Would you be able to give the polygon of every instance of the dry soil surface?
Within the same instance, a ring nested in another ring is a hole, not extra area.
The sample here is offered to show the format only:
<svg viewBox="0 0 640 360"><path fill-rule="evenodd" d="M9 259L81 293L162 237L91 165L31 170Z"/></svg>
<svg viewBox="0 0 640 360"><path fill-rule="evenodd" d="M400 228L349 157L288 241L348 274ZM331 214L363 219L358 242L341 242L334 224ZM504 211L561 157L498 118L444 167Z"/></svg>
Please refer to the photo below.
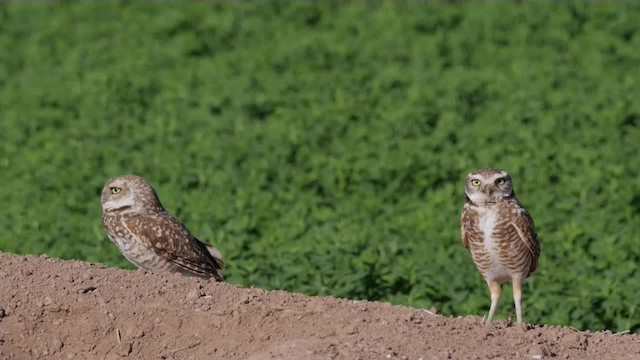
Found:
<svg viewBox="0 0 640 360"><path fill-rule="evenodd" d="M280 291L268 291L187 277L108 268L79 261L67 261L40 256L19 256L0 253L0 359L117 359L122 357L136 359L419 359L640 359L640 335L628 334L615 335L609 332L581 332L568 328L531 325L526 333L504 321L485 328L480 317L473 316L453 318L436 314L430 311L375 302L346 300L329 297L312 297Z"/></svg>

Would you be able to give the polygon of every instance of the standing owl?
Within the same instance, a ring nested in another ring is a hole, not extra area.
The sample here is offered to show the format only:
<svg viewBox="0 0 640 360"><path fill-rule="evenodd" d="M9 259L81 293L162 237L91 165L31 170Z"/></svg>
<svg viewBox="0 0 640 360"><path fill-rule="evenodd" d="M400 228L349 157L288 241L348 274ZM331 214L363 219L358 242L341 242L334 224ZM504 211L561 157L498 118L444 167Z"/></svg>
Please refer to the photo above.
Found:
<svg viewBox="0 0 640 360"><path fill-rule="evenodd" d="M219 250L200 241L175 217L164 209L154 189L141 177L133 175L126 175L110 179L102 189L101 200L103 213L102 218L103 225L109 237L118 247L120 251L128 260L139 268L155 272L180 273L184 275L212 278L219 281L223 281L222 272L224 265Z"/></svg>
<svg viewBox="0 0 640 360"><path fill-rule="evenodd" d="M463 245L470 250L475 265L484 278L489 288L491 296L490 310L486 322L490 323L495 313L500 296L502 283L511 280L513 285L513 295L518 325L526 329L522 322L521 297L521 282L536 270L540 247L531 216L520 204L514 192L511 178L506 171L499 169L482 169L471 173L466 177L465 192L466 197L461 217L461 237Z"/></svg>

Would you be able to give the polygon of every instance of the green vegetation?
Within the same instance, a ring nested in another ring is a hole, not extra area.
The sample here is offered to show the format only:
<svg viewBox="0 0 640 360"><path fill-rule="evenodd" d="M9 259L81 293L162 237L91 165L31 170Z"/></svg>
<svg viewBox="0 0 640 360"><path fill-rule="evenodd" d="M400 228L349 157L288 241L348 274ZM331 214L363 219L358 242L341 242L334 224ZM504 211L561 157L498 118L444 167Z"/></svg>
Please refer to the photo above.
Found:
<svg viewBox="0 0 640 360"><path fill-rule="evenodd" d="M256 3L250 4L92 3L0 3L0 250L24 254L34 252L131 268L108 239L100 223L99 191L108 177L128 173L143 175L155 186L166 207L181 218L197 236L220 247L228 264L227 277L231 283L317 294L385 301L419 307L435 307L444 314L486 314L490 303L488 291L458 236L465 174L480 167L503 167L511 173L518 195L535 220L543 244L539 270L524 286L525 321L583 328L640 331L640 24L640 6L632 3L389 3ZM497 317L503 319L513 312L510 286L506 286Z"/></svg>

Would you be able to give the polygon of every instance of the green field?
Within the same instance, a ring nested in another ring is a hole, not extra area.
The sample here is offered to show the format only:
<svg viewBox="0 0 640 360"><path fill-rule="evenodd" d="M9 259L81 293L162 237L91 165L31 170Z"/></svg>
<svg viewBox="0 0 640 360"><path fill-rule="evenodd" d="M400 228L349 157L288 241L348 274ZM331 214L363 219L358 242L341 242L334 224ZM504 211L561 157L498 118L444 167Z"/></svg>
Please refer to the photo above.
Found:
<svg viewBox="0 0 640 360"><path fill-rule="evenodd" d="M597 329L640 331L640 3L481 3L405 2L203 3L10 3L0 3L0 251L40 254L131 268L102 230L99 193L107 178L131 172L146 177L164 202L199 238L219 246L228 265L226 276L231 283L314 294L376 300L436 309L443 314L487 314L490 294L458 236L465 174L481 167L503 167L511 173L518 196L535 220L543 248L538 271L523 287L524 321ZM513 312L510 286L505 286L497 318L504 319Z"/></svg>

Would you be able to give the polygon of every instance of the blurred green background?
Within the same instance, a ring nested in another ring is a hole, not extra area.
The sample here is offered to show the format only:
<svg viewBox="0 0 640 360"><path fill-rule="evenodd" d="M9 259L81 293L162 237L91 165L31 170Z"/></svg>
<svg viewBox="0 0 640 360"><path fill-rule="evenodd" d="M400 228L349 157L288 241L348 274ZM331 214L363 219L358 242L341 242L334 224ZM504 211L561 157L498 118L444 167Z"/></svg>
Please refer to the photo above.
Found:
<svg viewBox="0 0 640 360"><path fill-rule="evenodd" d="M443 314L486 314L490 301L488 291L459 238L459 216L463 202L463 182L467 173L481 167L503 167L511 173L519 198L534 217L543 248L538 272L524 284L525 321L587 328L640 331L640 30L640 3L425 3L421 2L287 3L8 3L0 3L0 250L21 254L41 254L131 268L102 230L99 192L107 178L131 172L146 177L157 190L165 206L183 220L196 236L221 248L228 266L227 278L231 283L359 299L369 299L437 309ZM510 284L504 288L498 319L513 313Z"/></svg>

